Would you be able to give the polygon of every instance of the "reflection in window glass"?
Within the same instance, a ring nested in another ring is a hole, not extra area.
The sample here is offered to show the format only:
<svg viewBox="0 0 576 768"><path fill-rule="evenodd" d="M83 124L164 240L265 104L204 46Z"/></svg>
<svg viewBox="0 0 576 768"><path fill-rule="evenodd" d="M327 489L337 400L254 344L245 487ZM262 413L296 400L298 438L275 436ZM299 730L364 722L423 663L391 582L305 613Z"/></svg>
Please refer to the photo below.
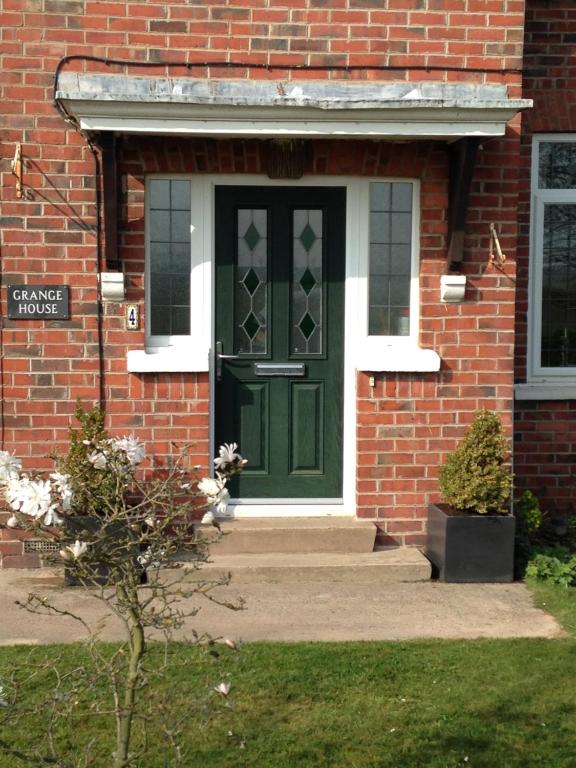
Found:
<svg viewBox="0 0 576 768"><path fill-rule="evenodd" d="M560 142L546 141L539 144L539 189L576 189L576 142Z"/></svg>
<svg viewBox="0 0 576 768"><path fill-rule="evenodd" d="M545 367L576 367L576 204L547 204L544 209L544 221L542 271L542 321L541 344L541 365Z"/></svg>
<svg viewBox="0 0 576 768"><path fill-rule="evenodd" d="M412 211L413 185L408 182L375 182L370 184L370 210L369 281L369 335L410 336L410 285L412 242Z"/></svg>
<svg viewBox="0 0 576 768"><path fill-rule="evenodd" d="M190 334L190 287L191 253L190 226L191 182L186 180L151 179L149 183L149 254L150 304L150 331L152 336L174 336Z"/></svg>

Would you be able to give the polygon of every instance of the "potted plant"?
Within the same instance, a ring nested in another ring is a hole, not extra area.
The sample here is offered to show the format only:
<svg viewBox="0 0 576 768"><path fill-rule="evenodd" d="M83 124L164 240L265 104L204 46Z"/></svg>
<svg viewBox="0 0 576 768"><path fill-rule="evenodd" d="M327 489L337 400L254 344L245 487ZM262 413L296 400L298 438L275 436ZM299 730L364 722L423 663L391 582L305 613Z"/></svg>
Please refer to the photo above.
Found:
<svg viewBox="0 0 576 768"><path fill-rule="evenodd" d="M462 443L447 459L439 472L439 488L444 504L429 504L426 553L439 579L448 582L508 582L513 580L515 520L510 508L512 481L510 469L506 463L508 456L508 445L499 416L489 410L483 410L478 412Z"/></svg>
<svg viewBox="0 0 576 768"><path fill-rule="evenodd" d="M104 414L97 406L87 411L78 403L74 412L80 428L69 427L69 448L66 455L52 454L57 471L51 476L53 480L63 478L67 495L63 518L63 529L71 541L99 538L99 549L106 549L104 560L108 561L112 549L120 560L127 557L137 560L140 554L137 543L138 531L133 528L130 517L131 498L134 491L136 469L145 458L145 446L135 437L110 438L104 424ZM94 582L101 584L106 583L110 577L110 564L94 563ZM70 567L65 567L65 582L69 585L79 585L78 577Z"/></svg>
<svg viewBox="0 0 576 768"><path fill-rule="evenodd" d="M151 563L168 561L176 545L189 546L195 553L200 544L194 530L193 518L209 507L202 521L217 524L213 514L223 514L228 500L227 482L229 478L241 470L246 462L236 451L236 444L222 446L216 462L216 478L204 478L199 482L189 474L185 450L160 468L140 467L145 458L145 446L136 437L110 437L105 429L103 413L97 408L87 411L78 405L75 416L81 424L79 429L71 428L69 449L66 455L53 454L56 470L47 476L34 472L23 472L20 459L0 450L0 489L13 513L6 523L8 527L33 530L57 543L61 549L57 561L65 565L65 582L70 585L89 584L109 585L121 583L126 577L139 578Z"/></svg>

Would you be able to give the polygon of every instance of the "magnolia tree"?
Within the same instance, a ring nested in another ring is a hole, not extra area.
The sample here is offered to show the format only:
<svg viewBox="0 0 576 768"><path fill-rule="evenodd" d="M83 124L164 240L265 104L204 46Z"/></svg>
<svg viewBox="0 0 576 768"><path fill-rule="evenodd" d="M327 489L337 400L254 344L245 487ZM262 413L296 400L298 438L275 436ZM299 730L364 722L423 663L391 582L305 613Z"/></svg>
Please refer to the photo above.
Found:
<svg viewBox="0 0 576 768"><path fill-rule="evenodd" d="M192 520L200 517L213 533L212 540L219 535L217 517L226 514L229 497L227 483L246 463L234 444L222 446L215 461L215 477L196 478L197 467L188 467L186 449L162 466L147 460L144 445L135 437L110 438L105 431L101 412L97 409L87 412L78 407L76 414L82 429L71 431L70 449L66 457L55 456L55 471L46 476L23 471L20 459L6 452L0 452L0 484L11 513L7 523L8 527L32 529L57 543L55 561L65 564L69 582L85 586L121 620L125 630L125 640L115 653L104 652L93 631L88 647L99 680L104 668L113 699L112 713L115 721L115 750L108 763L115 768L145 765L146 730L151 723L162 728L153 709L159 705L150 695L145 653L151 637L171 640L176 630L187 630L186 619L198 612L195 596L237 609L242 606L218 599L213 590L224 582L199 578L196 571L206 559L209 536L200 535ZM24 607L37 613L71 616L86 626L83 619L32 594ZM174 753L173 765L186 765L176 745L178 729L172 720L169 731ZM221 681L214 685L214 693L224 700L230 691L230 681ZM61 760L53 730L48 741L51 760ZM192 641L214 645L214 639L191 632ZM178 568L176 556L186 552L187 569ZM18 706L2 707L6 717L17 716ZM180 711L178 720L183 728L187 713ZM83 678L87 687L93 684L88 673ZM58 701L70 701L59 692ZM225 640L226 645L235 649L233 641ZM140 732L134 740L135 722ZM52 701L51 713L59 711ZM4 703L10 699L4 688Z"/></svg>

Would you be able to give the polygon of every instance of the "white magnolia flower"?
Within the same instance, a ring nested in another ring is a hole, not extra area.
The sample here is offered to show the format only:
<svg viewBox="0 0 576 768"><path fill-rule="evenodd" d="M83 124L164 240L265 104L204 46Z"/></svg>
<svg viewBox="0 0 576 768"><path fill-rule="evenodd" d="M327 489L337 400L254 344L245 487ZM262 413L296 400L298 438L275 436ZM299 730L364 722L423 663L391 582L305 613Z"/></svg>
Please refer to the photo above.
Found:
<svg viewBox="0 0 576 768"><path fill-rule="evenodd" d="M214 463L217 471L226 470L231 465L238 466L242 466L248 462L236 451L238 447L237 443L226 444L226 443L219 447L219 456L214 459Z"/></svg>
<svg viewBox="0 0 576 768"><path fill-rule="evenodd" d="M197 484L198 489L207 499L211 503L215 503L221 493L225 487L225 480L219 477L213 478L204 477Z"/></svg>
<svg viewBox="0 0 576 768"><path fill-rule="evenodd" d="M164 557L166 553L166 549L162 547L153 549L151 546L148 546L145 551L140 554L137 558L137 562L144 568L159 568L163 565L160 559Z"/></svg>
<svg viewBox="0 0 576 768"><path fill-rule="evenodd" d="M28 496L24 503L21 507L21 511L25 514L35 517L40 517L49 513L54 505L52 499L52 488L49 480L38 479L32 481L28 487L29 491Z"/></svg>
<svg viewBox="0 0 576 768"><path fill-rule="evenodd" d="M88 548L88 544L77 539L73 545L67 545L64 549L60 550L60 555L64 560L77 559L81 557L81 556L85 554Z"/></svg>
<svg viewBox="0 0 576 768"><path fill-rule="evenodd" d="M218 685L214 686L214 691L225 697L227 697L229 693L232 685L228 682L220 682Z"/></svg>
<svg viewBox="0 0 576 768"><path fill-rule="evenodd" d="M214 503L215 512L219 516L226 516L227 512L228 505L230 500L230 495L228 489L224 488L219 494L217 499Z"/></svg>
<svg viewBox="0 0 576 768"><path fill-rule="evenodd" d="M203 516L201 520L202 525L203 524L213 524L215 520L215 516L212 510L208 510Z"/></svg>
<svg viewBox="0 0 576 768"><path fill-rule="evenodd" d="M10 528L16 528L19 526L19 522L17 517L15 515L11 515L6 522L6 526Z"/></svg>
<svg viewBox="0 0 576 768"><path fill-rule="evenodd" d="M59 492L60 492L64 489L70 488L69 487L70 474L61 473L56 471L50 474L50 478L53 480L56 487Z"/></svg>
<svg viewBox="0 0 576 768"><path fill-rule="evenodd" d="M32 480L27 477L23 477L18 480L11 480L6 490L6 497L12 509L20 512L31 517L38 518L50 512L55 506L52 500L52 487L49 480Z"/></svg>
<svg viewBox="0 0 576 768"><path fill-rule="evenodd" d="M66 490L61 492L62 509L66 512L70 512L72 504L73 493L71 489Z"/></svg>
<svg viewBox="0 0 576 768"><path fill-rule="evenodd" d="M22 465L20 459L11 454L7 451L0 451L0 483L5 484L11 479L18 478Z"/></svg>
<svg viewBox="0 0 576 768"><path fill-rule="evenodd" d="M62 525L63 520L52 507L45 514L43 522L45 526L53 526Z"/></svg>
<svg viewBox="0 0 576 768"><path fill-rule="evenodd" d="M100 451L94 450L88 457L88 459L96 469L104 469L107 464L107 459L104 453Z"/></svg>
<svg viewBox="0 0 576 768"><path fill-rule="evenodd" d="M138 438L133 435L121 438L113 438L111 441L111 445L117 450L121 450L125 452L128 462L133 466L135 466L143 461L146 453L144 444Z"/></svg>
<svg viewBox="0 0 576 768"><path fill-rule="evenodd" d="M219 476L215 478L204 478L198 482L198 490L205 496L207 501L213 508L213 512L219 516L225 516L227 512L230 496L226 486L226 479ZM210 519L204 520L202 522L214 522L214 514Z"/></svg>
<svg viewBox="0 0 576 768"><path fill-rule="evenodd" d="M16 511L19 511L21 503L21 498L24 488L30 481L27 476L23 476L20 478L11 478L6 485L5 493L5 497L12 509Z"/></svg>
<svg viewBox="0 0 576 768"><path fill-rule="evenodd" d="M53 481L55 487L61 499L62 509L66 512L70 512L73 494L72 489L69 483L70 477L69 475L58 472L50 473L50 477Z"/></svg>

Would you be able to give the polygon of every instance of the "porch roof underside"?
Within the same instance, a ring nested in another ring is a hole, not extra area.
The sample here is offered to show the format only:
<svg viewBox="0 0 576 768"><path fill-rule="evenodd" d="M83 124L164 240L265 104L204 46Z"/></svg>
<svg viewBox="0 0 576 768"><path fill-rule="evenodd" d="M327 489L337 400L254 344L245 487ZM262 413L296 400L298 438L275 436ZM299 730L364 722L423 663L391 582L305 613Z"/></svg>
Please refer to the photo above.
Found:
<svg viewBox="0 0 576 768"><path fill-rule="evenodd" d="M426 82L393 84L351 83L328 81L250 81L62 73L57 84L56 97L78 121L81 128L90 131L112 131L120 133L268 138L310 138L437 139L451 141L464 137L499 136L505 134L506 124L519 111L533 106L531 100L507 98L506 85Z"/></svg>

